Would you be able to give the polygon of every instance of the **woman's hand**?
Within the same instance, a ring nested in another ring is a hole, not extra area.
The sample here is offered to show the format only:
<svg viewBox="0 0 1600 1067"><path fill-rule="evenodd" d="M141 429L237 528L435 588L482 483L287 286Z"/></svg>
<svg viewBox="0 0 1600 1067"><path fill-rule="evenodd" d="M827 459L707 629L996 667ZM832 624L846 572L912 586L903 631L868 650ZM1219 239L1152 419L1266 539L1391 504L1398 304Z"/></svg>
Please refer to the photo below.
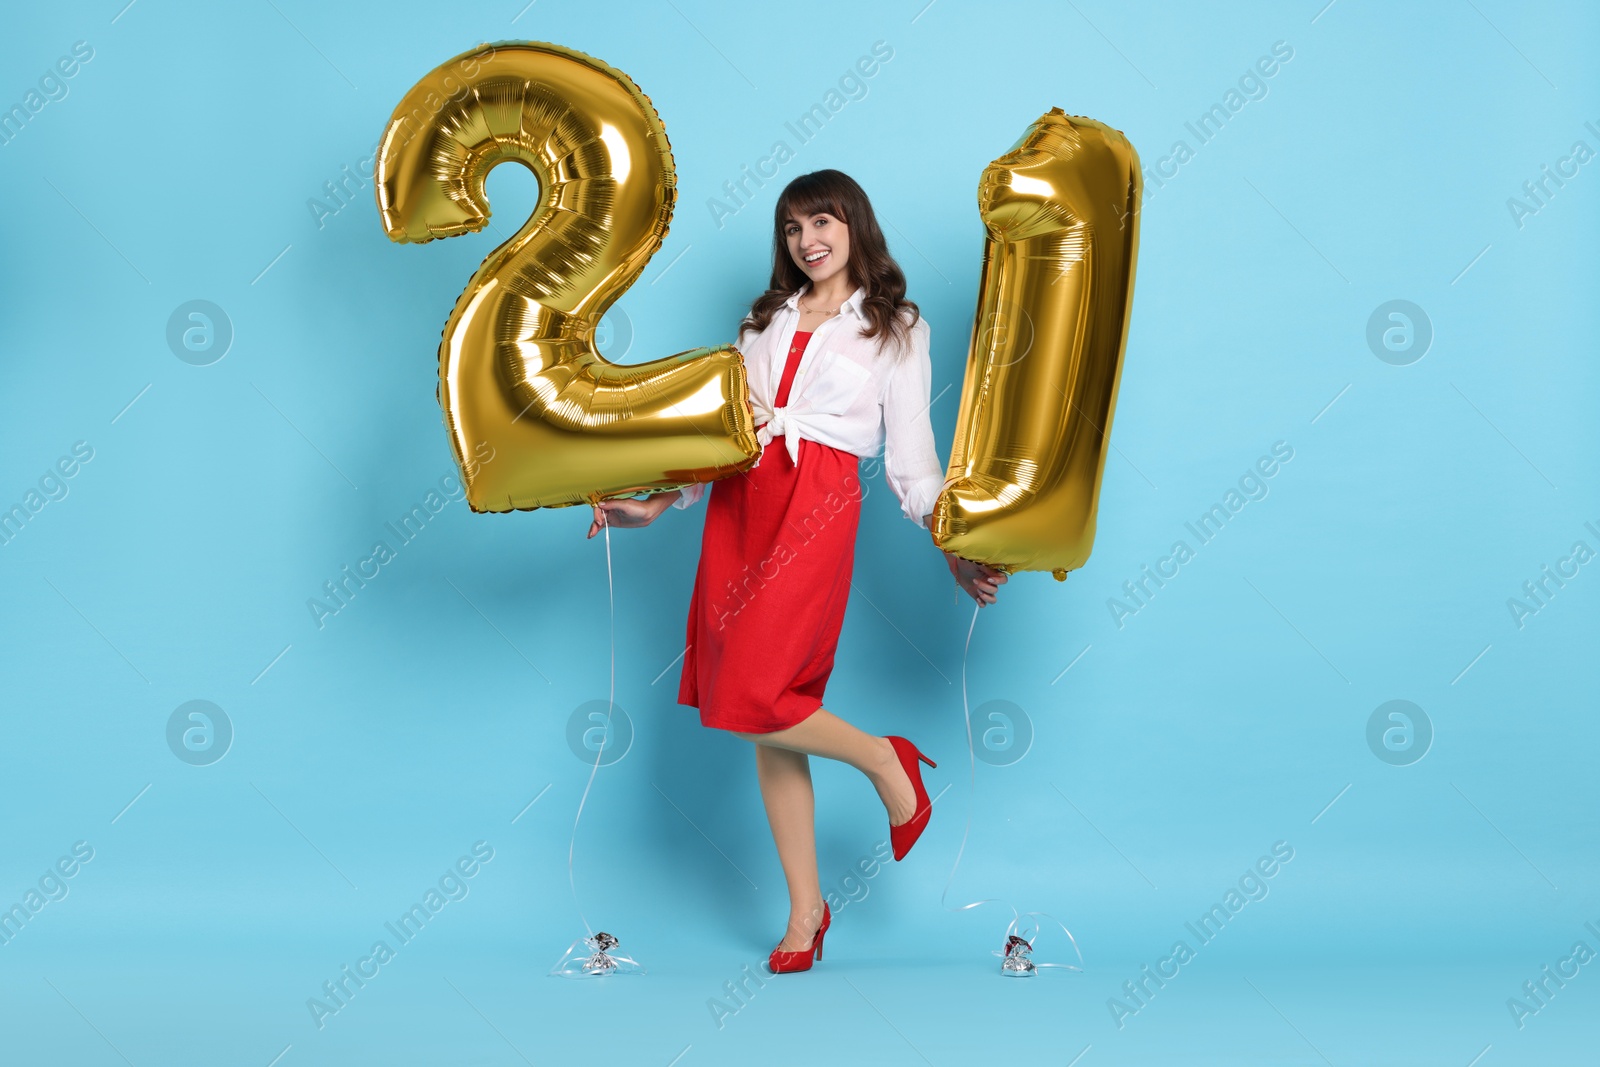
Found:
<svg viewBox="0 0 1600 1067"><path fill-rule="evenodd" d="M594 517L586 537L591 538L605 525L617 528L635 528L648 526L681 495L677 489L668 492L655 494L643 500L627 498L602 501L594 507Z"/></svg>
<svg viewBox="0 0 1600 1067"><path fill-rule="evenodd" d="M999 583L1003 584L1009 579L1006 574L984 564L968 560L949 552L945 552L948 566L958 585L978 602L982 607L996 602Z"/></svg>

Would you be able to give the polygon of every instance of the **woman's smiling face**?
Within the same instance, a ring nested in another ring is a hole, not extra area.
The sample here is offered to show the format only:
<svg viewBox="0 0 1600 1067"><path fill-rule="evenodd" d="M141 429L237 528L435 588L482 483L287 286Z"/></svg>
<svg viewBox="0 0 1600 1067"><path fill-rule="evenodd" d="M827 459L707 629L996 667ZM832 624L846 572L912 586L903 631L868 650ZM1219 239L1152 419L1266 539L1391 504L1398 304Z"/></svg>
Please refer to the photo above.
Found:
<svg viewBox="0 0 1600 1067"><path fill-rule="evenodd" d="M845 222L828 213L818 213L803 219L793 215L786 219L784 229L789 255L811 281L813 290L822 282L845 270L849 255L849 229Z"/></svg>

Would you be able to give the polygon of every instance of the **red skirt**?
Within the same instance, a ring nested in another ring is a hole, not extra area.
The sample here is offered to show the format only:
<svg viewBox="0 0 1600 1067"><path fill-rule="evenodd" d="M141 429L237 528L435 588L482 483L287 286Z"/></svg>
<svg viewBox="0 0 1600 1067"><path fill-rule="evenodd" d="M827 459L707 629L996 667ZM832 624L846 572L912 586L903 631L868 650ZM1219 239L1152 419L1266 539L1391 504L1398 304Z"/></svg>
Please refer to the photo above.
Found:
<svg viewBox="0 0 1600 1067"><path fill-rule="evenodd" d="M753 469L709 485L701 554L689 610L678 704L698 707L703 726L746 732L769 732L797 725L821 706L848 600L862 493L857 455L802 437L798 465L791 461L782 437L774 437Z"/></svg>

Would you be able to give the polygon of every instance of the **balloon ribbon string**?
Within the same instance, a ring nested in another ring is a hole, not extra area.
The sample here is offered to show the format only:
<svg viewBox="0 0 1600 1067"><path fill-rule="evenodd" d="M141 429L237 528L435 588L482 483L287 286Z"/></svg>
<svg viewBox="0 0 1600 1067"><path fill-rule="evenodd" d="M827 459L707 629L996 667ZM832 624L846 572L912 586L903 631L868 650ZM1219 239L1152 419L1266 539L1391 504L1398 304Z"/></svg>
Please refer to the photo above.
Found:
<svg viewBox="0 0 1600 1067"><path fill-rule="evenodd" d="M987 898L952 908L944 902L962 857L971 828L975 795L975 749L973 741L967 682L967 670L971 642L981 604L975 603L963 653L961 684L966 739L969 756L969 803L966 824L964 828L960 847L940 899L943 910L965 910L990 902L996 902L999 898ZM1016 909L1012 906L1013 916L1017 917Z"/></svg>
<svg viewBox="0 0 1600 1067"><path fill-rule="evenodd" d="M575 905L589 937L594 933L585 916L576 891L573 860L577 831L583 808L603 756L605 744L610 735L611 720L615 693L615 631L614 580L609 538L609 523L602 523L605 543L608 585L609 638L609 677L608 706L606 727L602 734L595 761L583 791L574 821L568 861L569 883Z"/></svg>
<svg viewBox="0 0 1600 1067"><path fill-rule="evenodd" d="M992 902L1006 903L1013 913L1013 918L1007 929L1007 936L1018 931L1023 917L1011 903L994 898L987 898L952 908L944 902L960 862L971 827L975 793L975 747L973 742L967 682L967 671L972 636L981 605L976 603L963 652L962 675L962 700L969 760L969 810L960 848L941 897L941 904L944 910L964 910ZM1066 935L1081 965L1048 962L1034 964L1038 968L1055 967L1082 972L1083 957L1075 938L1067 927L1053 916L1041 911L1026 912L1029 917L1040 916L1056 922ZM1037 940L1037 923L1031 937L1026 939L1031 944ZM1003 951L994 951L994 955L1004 956Z"/></svg>

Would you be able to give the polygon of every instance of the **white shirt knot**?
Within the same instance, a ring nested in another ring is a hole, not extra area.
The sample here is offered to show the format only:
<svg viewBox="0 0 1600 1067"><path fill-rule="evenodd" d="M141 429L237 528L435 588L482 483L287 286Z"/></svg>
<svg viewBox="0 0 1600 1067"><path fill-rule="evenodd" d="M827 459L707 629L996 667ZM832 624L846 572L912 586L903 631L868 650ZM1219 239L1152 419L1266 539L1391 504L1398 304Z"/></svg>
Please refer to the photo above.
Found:
<svg viewBox="0 0 1600 1067"><path fill-rule="evenodd" d="M757 432L758 441L764 446L771 443L773 437L782 436L792 463L798 465L800 435L792 431L799 428L804 421L803 417L797 414L792 417L788 406L769 407L763 403L757 402L751 406L757 408L757 414L765 417L767 421Z"/></svg>

